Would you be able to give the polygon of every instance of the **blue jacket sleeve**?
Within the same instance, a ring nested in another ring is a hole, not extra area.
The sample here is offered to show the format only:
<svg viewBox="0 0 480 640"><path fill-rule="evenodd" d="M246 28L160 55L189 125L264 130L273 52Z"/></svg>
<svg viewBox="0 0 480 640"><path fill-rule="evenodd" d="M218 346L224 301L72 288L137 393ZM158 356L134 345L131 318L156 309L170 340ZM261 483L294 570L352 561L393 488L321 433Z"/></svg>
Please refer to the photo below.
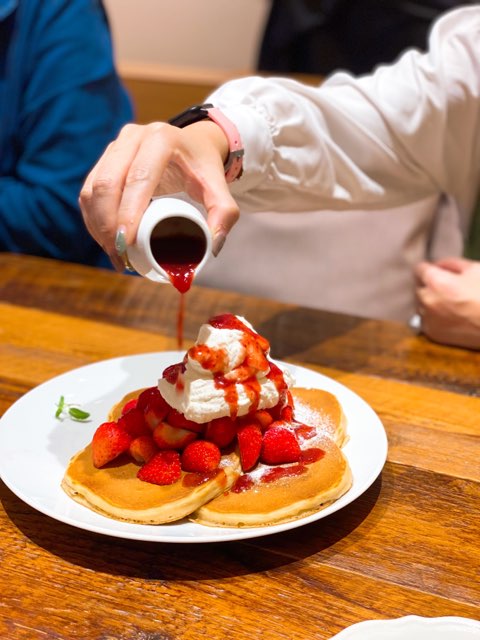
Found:
<svg viewBox="0 0 480 640"><path fill-rule="evenodd" d="M17 63L22 67L15 70L24 76L12 139L15 157L10 169L0 177L0 250L21 252L92 264L108 265L107 259L85 229L78 205L78 195L84 179L106 146L117 134L122 125L132 119L131 105L114 69L108 26L99 3L88 0L67 0L63 2L44 3L40 2L37 15L32 15L31 28L24 41L28 52L16 50Z"/></svg>

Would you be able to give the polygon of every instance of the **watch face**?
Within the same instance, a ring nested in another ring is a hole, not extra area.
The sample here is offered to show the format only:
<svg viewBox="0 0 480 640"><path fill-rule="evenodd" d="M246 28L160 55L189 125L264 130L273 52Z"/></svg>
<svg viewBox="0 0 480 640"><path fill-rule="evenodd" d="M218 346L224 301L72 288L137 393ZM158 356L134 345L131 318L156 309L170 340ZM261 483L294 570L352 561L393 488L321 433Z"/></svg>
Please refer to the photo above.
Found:
<svg viewBox="0 0 480 640"><path fill-rule="evenodd" d="M189 108L177 115L168 120L169 124L182 128L188 125L208 118L208 109L214 106L210 104L205 104L203 105L196 105Z"/></svg>

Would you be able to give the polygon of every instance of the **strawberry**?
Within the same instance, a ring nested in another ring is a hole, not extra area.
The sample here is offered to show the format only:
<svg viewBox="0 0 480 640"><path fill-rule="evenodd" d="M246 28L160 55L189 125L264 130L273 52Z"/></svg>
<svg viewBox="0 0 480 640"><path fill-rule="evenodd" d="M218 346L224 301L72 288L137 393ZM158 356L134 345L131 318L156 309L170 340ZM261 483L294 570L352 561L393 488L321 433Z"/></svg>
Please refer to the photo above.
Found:
<svg viewBox="0 0 480 640"><path fill-rule="evenodd" d="M143 408L146 423L152 431L157 427L157 425L165 419L170 409L170 407L159 393L157 394L152 392L144 409Z"/></svg>
<svg viewBox="0 0 480 640"><path fill-rule="evenodd" d="M273 418L270 413L266 410L258 410L253 414L253 418L259 425L262 431L269 427L273 421Z"/></svg>
<svg viewBox="0 0 480 640"><path fill-rule="evenodd" d="M132 409L136 408L137 406L138 399L137 398L133 398L127 402L126 403L123 407L121 413L121 415L123 415Z"/></svg>
<svg viewBox="0 0 480 640"><path fill-rule="evenodd" d="M183 449L188 444L197 438L197 434L192 431L171 426L171 425L166 422L160 422L154 430L153 433L153 438L159 449Z"/></svg>
<svg viewBox="0 0 480 640"><path fill-rule="evenodd" d="M272 418L272 421L277 420L281 417L280 416L282 410L284 406L284 401L281 399L275 406L268 409L268 414L269 412Z"/></svg>
<svg viewBox="0 0 480 640"><path fill-rule="evenodd" d="M280 413L280 420L288 422L292 422L293 420L293 409L291 406L287 405L283 407Z"/></svg>
<svg viewBox="0 0 480 640"><path fill-rule="evenodd" d="M181 455L181 466L184 471L202 473L215 470L219 465L221 457L221 452L217 445L212 442L204 440L197 440L187 445Z"/></svg>
<svg viewBox="0 0 480 640"><path fill-rule="evenodd" d="M268 410L272 416L275 421L281 419L281 414L283 409L288 406L293 406L293 398L288 390L281 391L278 403L273 407Z"/></svg>
<svg viewBox="0 0 480 640"><path fill-rule="evenodd" d="M204 431L205 425L204 423L197 423L193 421L189 420L181 413L173 408L170 408L166 417L166 422L175 427L192 431L196 433L201 433Z"/></svg>
<svg viewBox="0 0 480 640"><path fill-rule="evenodd" d="M125 431L115 422L105 422L100 425L95 432L92 441L92 451L93 463L95 467L100 468L117 457L122 453L128 450L132 439L130 435Z"/></svg>
<svg viewBox="0 0 480 640"><path fill-rule="evenodd" d="M206 427L205 435L205 439L215 444L220 448L227 447L233 440L236 434L237 429L235 421L228 417L224 417L211 420Z"/></svg>
<svg viewBox="0 0 480 640"><path fill-rule="evenodd" d="M132 408L118 419L118 425L134 438L143 435L151 433L149 428L145 421L143 411L137 408Z"/></svg>
<svg viewBox="0 0 480 640"><path fill-rule="evenodd" d="M280 415L280 419L289 422L293 422L293 399L292 395L290 391L286 391L285 398L286 396L285 406L281 410Z"/></svg>
<svg viewBox="0 0 480 640"><path fill-rule="evenodd" d="M158 452L158 448L155 443L151 435L140 435L132 440L129 447L129 453L136 461L143 464L149 460Z"/></svg>
<svg viewBox="0 0 480 640"><path fill-rule="evenodd" d="M262 446L262 433L259 426L255 423L242 425L239 429L237 435L240 459L242 468L244 472L251 470L255 466L259 459Z"/></svg>
<svg viewBox="0 0 480 640"><path fill-rule="evenodd" d="M301 451L296 437L294 433L283 426L281 422L274 423L265 433L263 437L261 456L262 462L271 465L289 463L298 461L301 455Z"/></svg>
<svg viewBox="0 0 480 640"><path fill-rule="evenodd" d="M168 485L173 484L180 479L181 475L180 456L178 452L174 451L159 451L147 462L139 469L137 476L140 480L159 485Z"/></svg>
<svg viewBox="0 0 480 640"><path fill-rule="evenodd" d="M137 400L137 408L144 410L151 401L162 397L158 388L159 387L153 386L155 387L150 387L141 392Z"/></svg>
<svg viewBox="0 0 480 640"><path fill-rule="evenodd" d="M186 362L182 362L175 364L168 367L163 371L162 378L167 380L171 385L176 385L180 376L184 373L186 366Z"/></svg>

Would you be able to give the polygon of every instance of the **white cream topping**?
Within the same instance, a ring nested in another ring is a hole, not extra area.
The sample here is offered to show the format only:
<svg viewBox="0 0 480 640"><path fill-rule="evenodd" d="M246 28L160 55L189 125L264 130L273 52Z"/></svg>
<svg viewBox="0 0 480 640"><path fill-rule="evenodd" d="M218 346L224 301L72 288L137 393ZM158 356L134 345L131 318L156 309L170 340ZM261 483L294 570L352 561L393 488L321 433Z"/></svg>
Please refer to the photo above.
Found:
<svg viewBox="0 0 480 640"><path fill-rule="evenodd" d="M164 378L159 380L158 387L162 395L168 403L188 419L200 423L208 422L212 419L231 415L231 405L225 400L225 389L215 383L214 376L210 370L203 368L200 362L188 355L184 373L180 375L177 383L173 384ZM218 360L220 365L218 373L233 382L238 375L244 381L244 364L247 353L243 342L244 332L236 329L217 328L205 323L200 329L195 345L200 348L205 345L207 353L218 350L224 356ZM273 381L267 378L270 368L267 362L267 369L252 371L250 376L257 379L260 389L259 394L258 409L271 408L279 402L279 393ZM248 413L252 405L252 400L247 378L245 385L240 382L235 384L237 399L237 417ZM289 372L282 369L287 386L293 385L293 379ZM243 317L238 317L240 321L253 330L250 324ZM257 359L265 365L265 361L261 357Z"/></svg>

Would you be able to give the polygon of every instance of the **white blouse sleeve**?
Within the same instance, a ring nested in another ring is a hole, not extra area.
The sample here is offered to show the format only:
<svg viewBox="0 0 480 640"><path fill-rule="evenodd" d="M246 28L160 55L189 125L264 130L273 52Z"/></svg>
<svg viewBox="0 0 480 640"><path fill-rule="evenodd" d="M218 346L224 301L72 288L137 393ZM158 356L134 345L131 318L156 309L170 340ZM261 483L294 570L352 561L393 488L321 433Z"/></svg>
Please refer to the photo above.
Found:
<svg viewBox="0 0 480 640"><path fill-rule="evenodd" d="M334 74L319 87L306 86L289 79L245 78L226 83L208 99L222 109L237 125L245 148L244 175L232 185L232 191L242 207L251 210L293 210L393 207L409 203L434 193L447 193L469 207L480 183L480 5L455 10L443 16L432 29L427 54L410 49L394 65L378 67L373 74L357 78L345 73Z"/></svg>

